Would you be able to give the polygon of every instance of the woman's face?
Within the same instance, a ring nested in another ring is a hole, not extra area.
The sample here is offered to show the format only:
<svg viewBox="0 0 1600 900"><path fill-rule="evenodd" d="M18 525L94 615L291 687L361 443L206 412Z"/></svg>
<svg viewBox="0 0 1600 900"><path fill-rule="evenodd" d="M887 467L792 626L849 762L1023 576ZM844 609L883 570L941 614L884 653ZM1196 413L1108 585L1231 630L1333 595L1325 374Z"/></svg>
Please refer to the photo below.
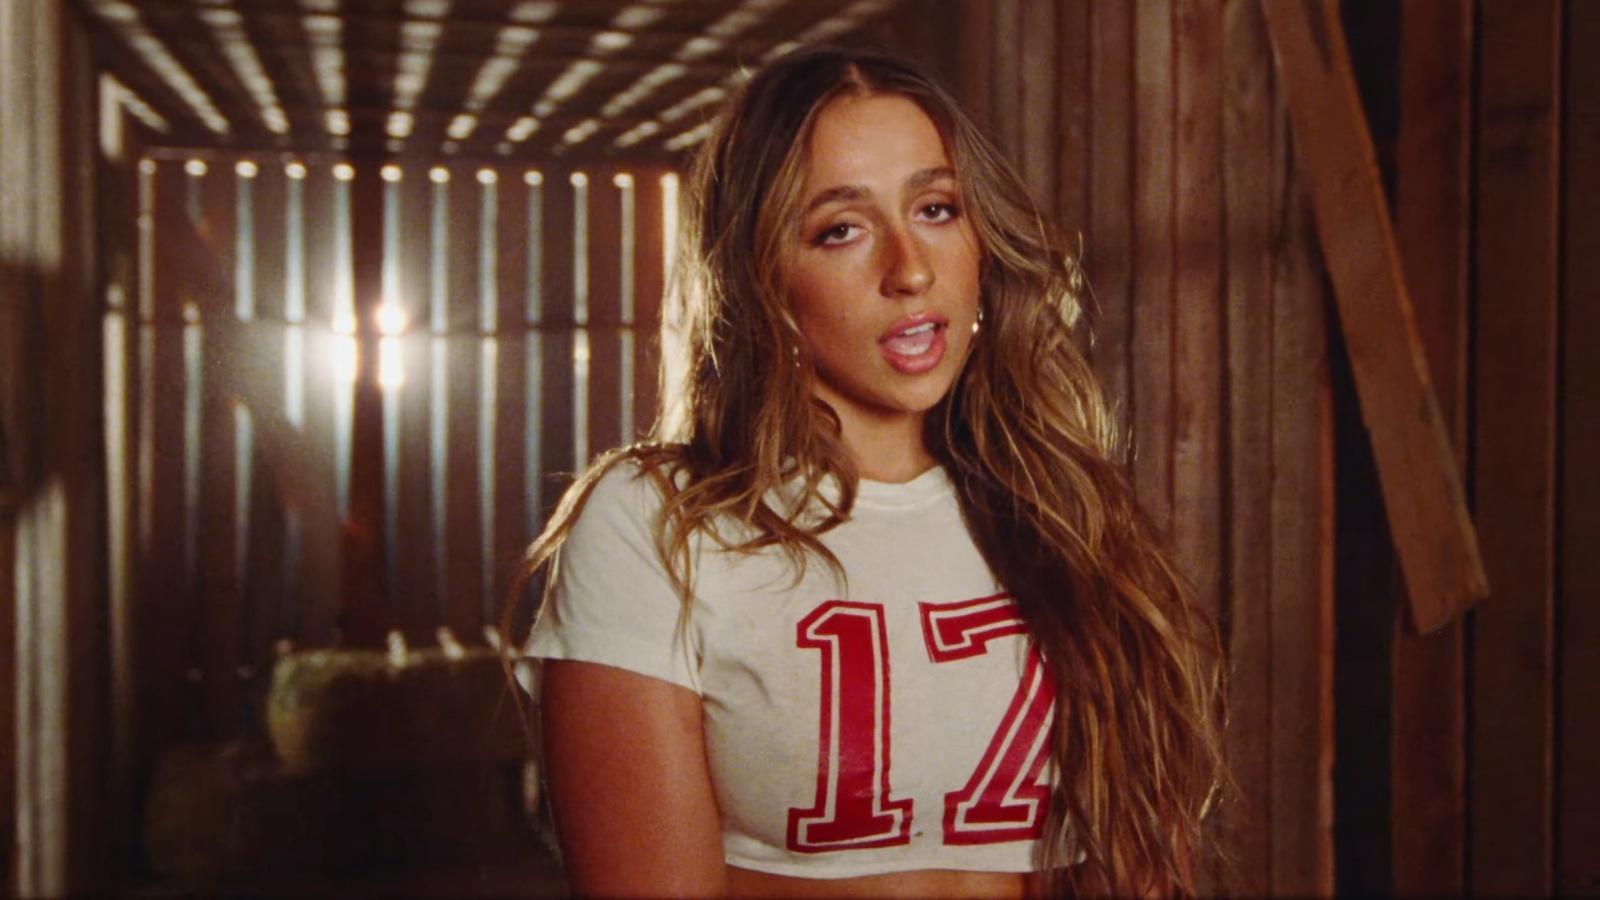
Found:
<svg viewBox="0 0 1600 900"><path fill-rule="evenodd" d="M837 411L845 428L900 423L917 424L948 393L968 354L978 311L980 255L976 234L966 215L951 162L936 126L918 106L901 95L844 96L828 103L815 120L802 187L796 243L786 271L794 313L818 376L812 392Z"/></svg>

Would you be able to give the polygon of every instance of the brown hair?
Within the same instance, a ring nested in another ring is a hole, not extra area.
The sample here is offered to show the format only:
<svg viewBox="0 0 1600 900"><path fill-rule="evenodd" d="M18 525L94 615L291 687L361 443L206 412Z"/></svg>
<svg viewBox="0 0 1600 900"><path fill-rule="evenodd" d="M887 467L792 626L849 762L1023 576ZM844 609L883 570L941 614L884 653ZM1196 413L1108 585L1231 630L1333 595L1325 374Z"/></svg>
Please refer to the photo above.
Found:
<svg viewBox="0 0 1600 900"><path fill-rule="evenodd" d="M1083 323L1082 278L1075 261L1010 167L941 87L901 60L866 52L818 48L791 55L758 72L726 109L697 158L687 198L675 314L685 329L688 377L677 420L659 424L655 442L608 454L582 475L525 559L525 579L551 562L595 481L620 459L632 459L654 478L666 496L657 546L687 605L690 596L692 535L718 535L718 520L752 525L755 538L732 544L738 549L781 548L799 568L812 558L839 567L817 537L850 514L858 478L832 412L810 395L811 367L783 285L812 123L829 101L845 93L903 95L918 104L942 134L984 256L980 296L985 326L951 392L927 418L926 444L953 479L969 531L992 570L1017 601L1059 690L1052 756L1056 778L1040 866L1082 893L1194 892L1193 856L1202 849L1201 824L1224 777L1219 737L1222 668L1217 638L1136 502L1118 459L1114 422L1074 335ZM796 477L821 518L801 521L767 503L769 492ZM843 489L830 495L821 488L831 479Z"/></svg>

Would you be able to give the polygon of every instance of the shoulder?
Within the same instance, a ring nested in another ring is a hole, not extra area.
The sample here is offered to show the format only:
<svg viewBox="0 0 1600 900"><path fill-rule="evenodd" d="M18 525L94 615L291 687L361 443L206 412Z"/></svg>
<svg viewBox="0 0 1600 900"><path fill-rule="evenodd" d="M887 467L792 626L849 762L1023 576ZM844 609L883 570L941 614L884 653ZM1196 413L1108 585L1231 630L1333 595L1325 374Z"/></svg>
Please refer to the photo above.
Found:
<svg viewBox="0 0 1600 900"><path fill-rule="evenodd" d="M645 521L652 524L659 519L667 494L673 483L672 448L655 445L639 445L611 451L600 458L574 482L562 502L567 514L580 523L586 520L620 517L630 521Z"/></svg>

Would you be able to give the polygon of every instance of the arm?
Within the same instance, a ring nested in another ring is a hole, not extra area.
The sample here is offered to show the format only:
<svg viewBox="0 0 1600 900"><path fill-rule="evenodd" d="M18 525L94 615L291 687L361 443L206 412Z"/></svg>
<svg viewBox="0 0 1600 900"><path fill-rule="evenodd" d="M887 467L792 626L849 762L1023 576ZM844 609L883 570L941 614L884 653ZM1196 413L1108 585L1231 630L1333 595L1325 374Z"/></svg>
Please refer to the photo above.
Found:
<svg viewBox="0 0 1600 900"><path fill-rule="evenodd" d="M548 788L571 888L576 895L675 896L714 896L726 892L726 875L720 822L705 757L700 697L688 689L661 680L597 663L546 661L542 685L542 723Z"/></svg>

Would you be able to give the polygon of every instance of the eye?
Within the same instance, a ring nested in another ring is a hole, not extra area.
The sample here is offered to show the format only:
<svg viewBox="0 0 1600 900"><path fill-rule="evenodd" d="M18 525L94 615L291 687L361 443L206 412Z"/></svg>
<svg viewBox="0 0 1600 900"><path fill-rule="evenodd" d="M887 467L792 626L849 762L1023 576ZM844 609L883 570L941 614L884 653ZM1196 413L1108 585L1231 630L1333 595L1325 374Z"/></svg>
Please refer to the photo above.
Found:
<svg viewBox="0 0 1600 900"><path fill-rule="evenodd" d="M918 209L917 218L921 221L938 224L950 221L958 217L959 210L955 203L941 201L925 204Z"/></svg>
<svg viewBox="0 0 1600 900"><path fill-rule="evenodd" d="M858 236L862 227L851 223L839 223L823 230L812 239L813 244L819 246L830 246L846 244Z"/></svg>

